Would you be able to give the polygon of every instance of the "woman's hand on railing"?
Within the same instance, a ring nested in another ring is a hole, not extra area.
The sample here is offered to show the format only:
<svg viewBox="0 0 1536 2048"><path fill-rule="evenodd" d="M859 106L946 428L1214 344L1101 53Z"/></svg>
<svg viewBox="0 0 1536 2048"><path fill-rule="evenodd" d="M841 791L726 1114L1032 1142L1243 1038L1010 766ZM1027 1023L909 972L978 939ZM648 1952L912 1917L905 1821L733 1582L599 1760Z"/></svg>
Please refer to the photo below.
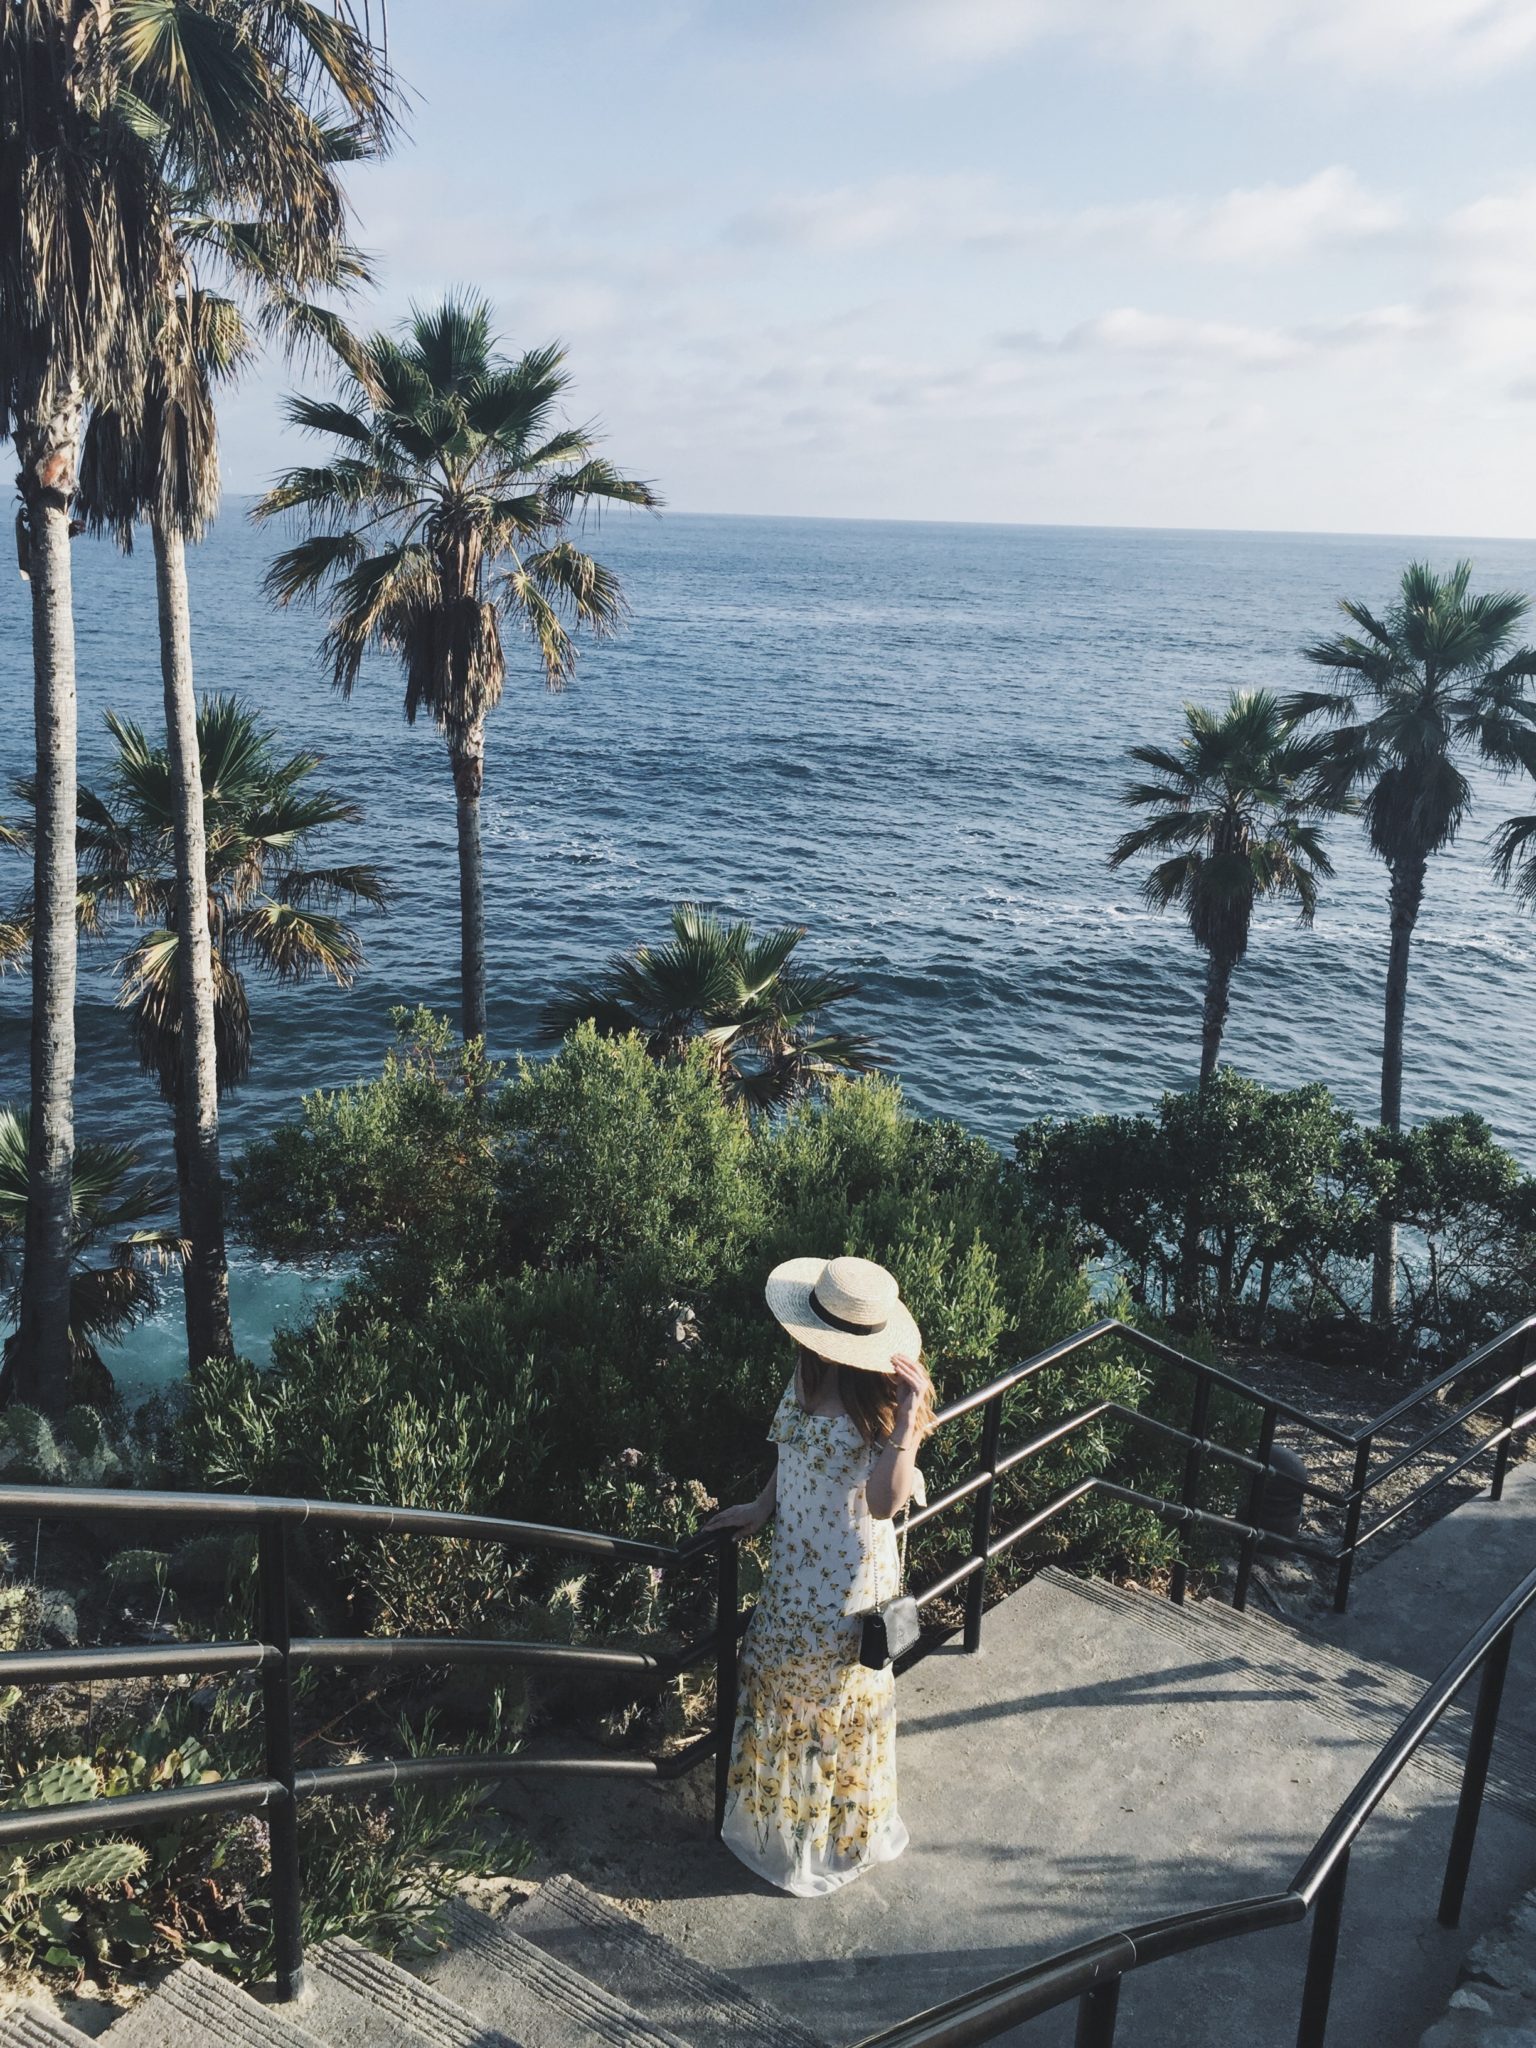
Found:
<svg viewBox="0 0 1536 2048"><path fill-rule="evenodd" d="M729 1534L738 1537L751 1537L761 1532L771 1518L774 1506L760 1498L749 1503L739 1504L721 1509L703 1524L698 1532L700 1536Z"/></svg>

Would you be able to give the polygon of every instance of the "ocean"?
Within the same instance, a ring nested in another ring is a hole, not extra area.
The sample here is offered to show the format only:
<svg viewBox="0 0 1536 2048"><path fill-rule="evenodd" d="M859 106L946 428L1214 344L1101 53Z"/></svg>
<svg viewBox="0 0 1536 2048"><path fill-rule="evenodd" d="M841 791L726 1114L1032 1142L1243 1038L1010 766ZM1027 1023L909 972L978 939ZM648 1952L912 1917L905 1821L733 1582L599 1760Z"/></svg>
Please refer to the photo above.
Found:
<svg viewBox="0 0 1536 2048"><path fill-rule="evenodd" d="M807 957L858 979L842 1020L873 1037L916 1110L958 1118L1004 1147L1027 1118L1146 1107L1197 1072L1202 961L1179 918L1147 912L1134 873L1109 873L1131 743L1175 739L1182 702L1309 681L1299 645L1336 631L1339 596L1386 604L1407 560L1473 558L1478 585L1536 590L1536 543L713 517L610 517L589 542L624 578L634 613L620 640L587 648L571 690L548 694L529 649L512 641L506 695L491 724L484 810L492 1051L535 1051L534 1018L551 987L662 931L670 904L689 897L760 923L803 922ZM396 891L389 912L364 917L368 965L353 988L252 986L254 1073L225 1107L228 1150L292 1111L300 1095L376 1071L399 1002L455 1009L457 946L453 799L442 743L429 726L405 726L398 673L375 661L349 703L335 697L318 662L319 621L268 607L259 580L279 540L232 502L190 563L199 687L248 697L289 745L323 753L325 780L366 807L365 823L334 835L332 857L375 861ZM1536 809L1532 789L1479 776L1475 812L1455 849L1432 866L1410 984L1405 1114L1475 1109L1528 1166L1536 1167L1536 1094L1526 1036L1536 928L1486 874L1486 839L1509 809ZM1384 877L1355 822L1340 821L1330 838L1337 869L1310 931L1280 908L1261 913L1235 986L1224 1058L1273 1086L1321 1080L1363 1116L1374 1112L1387 933ZM161 717L152 560L82 539L75 554L83 780L105 771L109 707L154 728ZM122 939L87 949L79 988L79 1132L139 1142L156 1165L168 1160L165 1110L135 1064L111 975ZM0 648L12 711L0 735L6 784L31 766L27 587L17 579L0 614ZM243 1260L235 1277L242 1341L263 1357L273 1317L299 1311L314 1285ZM0 982L0 1099L25 1099L28 987L18 975ZM115 1361L133 1388L174 1369L179 1321L171 1303ZM24 885L23 862L0 854L6 896Z"/></svg>

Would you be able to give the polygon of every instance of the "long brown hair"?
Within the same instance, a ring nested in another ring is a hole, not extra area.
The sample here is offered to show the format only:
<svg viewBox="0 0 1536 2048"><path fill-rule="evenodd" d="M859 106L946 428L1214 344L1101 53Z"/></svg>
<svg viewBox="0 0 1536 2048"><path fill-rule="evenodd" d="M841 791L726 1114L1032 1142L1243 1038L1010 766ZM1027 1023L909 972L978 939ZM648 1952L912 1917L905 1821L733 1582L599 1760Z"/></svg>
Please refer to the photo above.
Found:
<svg viewBox="0 0 1536 2048"><path fill-rule="evenodd" d="M823 1394L830 1377L835 1374L838 1397L846 1413L870 1448L882 1448L894 1438L902 1381L894 1374L884 1374L829 1362L802 1344L796 1344L798 1391L801 1408L812 1409ZM917 1417L917 1436L920 1441L934 1427L931 1401L924 1399Z"/></svg>

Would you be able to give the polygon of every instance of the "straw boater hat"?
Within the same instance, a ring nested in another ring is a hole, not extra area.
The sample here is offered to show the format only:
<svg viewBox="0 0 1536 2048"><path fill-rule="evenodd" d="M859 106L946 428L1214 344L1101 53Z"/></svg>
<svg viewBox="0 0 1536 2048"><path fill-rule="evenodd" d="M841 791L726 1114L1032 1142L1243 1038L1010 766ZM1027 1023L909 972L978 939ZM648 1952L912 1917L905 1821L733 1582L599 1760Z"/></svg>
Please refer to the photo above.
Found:
<svg viewBox="0 0 1536 2048"><path fill-rule="evenodd" d="M900 1300L897 1280L879 1264L847 1255L827 1262L815 1257L794 1258L776 1267L766 1281L765 1294L770 1311L793 1338L829 1362L883 1374L890 1372L894 1353L918 1357L922 1339L914 1318Z"/></svg>

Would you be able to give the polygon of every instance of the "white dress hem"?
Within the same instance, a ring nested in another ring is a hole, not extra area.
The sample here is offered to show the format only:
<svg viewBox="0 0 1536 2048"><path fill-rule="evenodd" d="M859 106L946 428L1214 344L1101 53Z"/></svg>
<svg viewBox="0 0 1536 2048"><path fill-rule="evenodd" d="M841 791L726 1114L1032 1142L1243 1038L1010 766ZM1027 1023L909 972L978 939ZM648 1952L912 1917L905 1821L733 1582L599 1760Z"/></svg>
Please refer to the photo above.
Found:
<svg viewBox="0 0 1536 2048"><path fill-rule="evenodd" d="M727 1810L720 1840L744 1866L775 1888L795 1897L822 1897L851 1883L878 1865L897 1860L909 1845L910 1837L899 1815L893 1814L856 1860L834 1855L796 1854L786 1846L776 1857L758 1843L750 1820L736 1812L734 1800Z"/></svg>

